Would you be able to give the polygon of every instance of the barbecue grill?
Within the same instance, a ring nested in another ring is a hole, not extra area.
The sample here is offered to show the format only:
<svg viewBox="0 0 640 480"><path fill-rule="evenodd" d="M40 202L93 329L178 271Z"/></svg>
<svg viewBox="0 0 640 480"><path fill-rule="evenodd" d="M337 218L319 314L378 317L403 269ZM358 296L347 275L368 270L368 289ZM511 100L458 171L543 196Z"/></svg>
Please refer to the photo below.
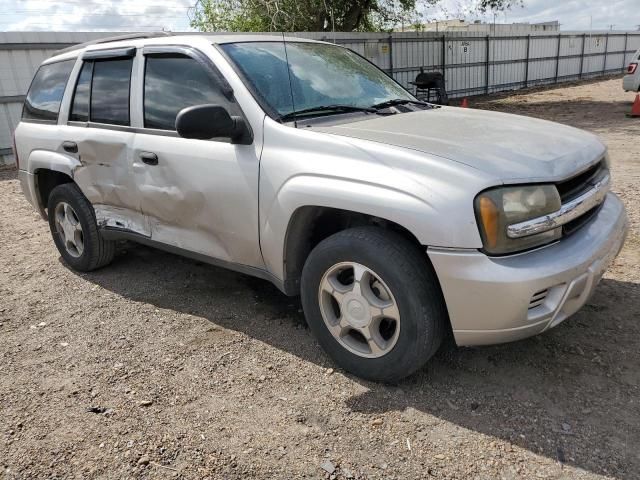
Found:
<svg viewBox="0 0 640 480"><path fill-rule="evenodd" d="M448 105L449 103L444 81L444 75L440 72L425 72L424 67L420 67L420 72L416 77L414 81L409 83L415 86L415 96L420 100L432 103L444 105Z"/></svg>

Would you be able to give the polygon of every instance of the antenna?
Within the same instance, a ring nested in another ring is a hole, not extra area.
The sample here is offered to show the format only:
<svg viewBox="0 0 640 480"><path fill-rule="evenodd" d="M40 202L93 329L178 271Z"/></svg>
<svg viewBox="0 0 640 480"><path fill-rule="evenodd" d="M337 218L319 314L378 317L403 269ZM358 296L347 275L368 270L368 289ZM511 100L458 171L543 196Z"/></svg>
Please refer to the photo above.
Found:
<svg viewBox="0 0 640 480"><path fill-rule="evenodd" d="M288 77L291 97L293 111L292 109L292 116L294 120L294 125L297 129L296 111L295 106L294 94L292 86L291 71L289 62L288 58L286 38L283 31L281 32L284 46L285 60L286 60Z"/></svg>

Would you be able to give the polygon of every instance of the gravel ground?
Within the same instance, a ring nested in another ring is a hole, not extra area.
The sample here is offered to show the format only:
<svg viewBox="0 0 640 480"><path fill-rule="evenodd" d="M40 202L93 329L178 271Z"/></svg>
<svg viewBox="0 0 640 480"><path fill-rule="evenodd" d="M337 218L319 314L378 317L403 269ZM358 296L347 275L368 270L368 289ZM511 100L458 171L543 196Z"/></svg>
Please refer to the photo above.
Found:
<svg viewBox="0 0 640 480"><path fill-rule="evenodd" d="M14 170L0 170L0 337L0 466L3 478L180 478L239 479L344 478L391 479L640 478L640 343L638 317L640 310L640 221L638 143L640 120L624 117L634 95L622 93L620 78L470 101L472 107L508 111L560 121L596 132L610 145L616 190L627 205L633 227L626 245L585 309L545 335L508 345L473 349L444 348L422 371L397 385L385 386L362 381L336 369L319 348L306 327L298 300L284 297L270 284L141 246L123 244L112 266L90 274L75 274L62 264L45 225L22 197Z"/></svg>

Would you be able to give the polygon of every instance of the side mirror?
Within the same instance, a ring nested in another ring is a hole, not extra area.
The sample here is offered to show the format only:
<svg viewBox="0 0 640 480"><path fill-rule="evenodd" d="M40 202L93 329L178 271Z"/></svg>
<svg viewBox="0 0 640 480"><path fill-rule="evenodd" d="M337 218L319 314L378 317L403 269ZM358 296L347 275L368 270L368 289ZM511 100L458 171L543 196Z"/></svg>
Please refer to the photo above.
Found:
<svg viewBox="0 0 640 480"><path fill-rule="evenodd" d="M233 143L238 143L247 144L251 143L251 133L242 117L236 116L231 116L225 108L219 105L207 104L188 107L181 110L176 117L176 128L177 132L181 137L193 139L229 138Z"/></svg>

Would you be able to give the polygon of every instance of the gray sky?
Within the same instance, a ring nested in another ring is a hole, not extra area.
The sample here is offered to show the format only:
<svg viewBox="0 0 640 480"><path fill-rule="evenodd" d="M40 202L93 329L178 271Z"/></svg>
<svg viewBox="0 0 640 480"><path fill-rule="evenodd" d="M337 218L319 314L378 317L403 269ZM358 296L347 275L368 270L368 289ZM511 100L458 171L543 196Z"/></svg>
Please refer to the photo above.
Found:
<svg viewBox="0 0 640 480"><path fill-rule="evenodd" d="M621 30L637 30L640 23L640 0L523 0L523 7L515 7L505 12L498 12L496 21L502 23L525 22L531 23L558 20L561 24L561 30L582 30L589 29L591 21L594 29L610 29L612 24L614 29ZM476 13L477 0L442 0L439 5L425 11L426 17L439 19L464 17L468 19L478 19L488 22L493 22L493 12L484 15Z"/></svg>
<svg viewBox="0 0 640 480"><path fill-rule="evenodd" d="M68 31L113 30L158 30L164 28L176 31L189 30L188 9L196 0L3 0L4 7L0 12L0 31L13 30L45 30ZM616 30L636 30L640 21L640 0L524 0L524 8L518 7L497 15L497 22L536 22L560 20L562 30L588 30L592 17L594 29L609 29L612 24ZM478 0L441 0L440 5L423 10L426 19L466 18L470 20L480 19L486 21L493 21L493 14L479 15L474 7Z"/></svg>

